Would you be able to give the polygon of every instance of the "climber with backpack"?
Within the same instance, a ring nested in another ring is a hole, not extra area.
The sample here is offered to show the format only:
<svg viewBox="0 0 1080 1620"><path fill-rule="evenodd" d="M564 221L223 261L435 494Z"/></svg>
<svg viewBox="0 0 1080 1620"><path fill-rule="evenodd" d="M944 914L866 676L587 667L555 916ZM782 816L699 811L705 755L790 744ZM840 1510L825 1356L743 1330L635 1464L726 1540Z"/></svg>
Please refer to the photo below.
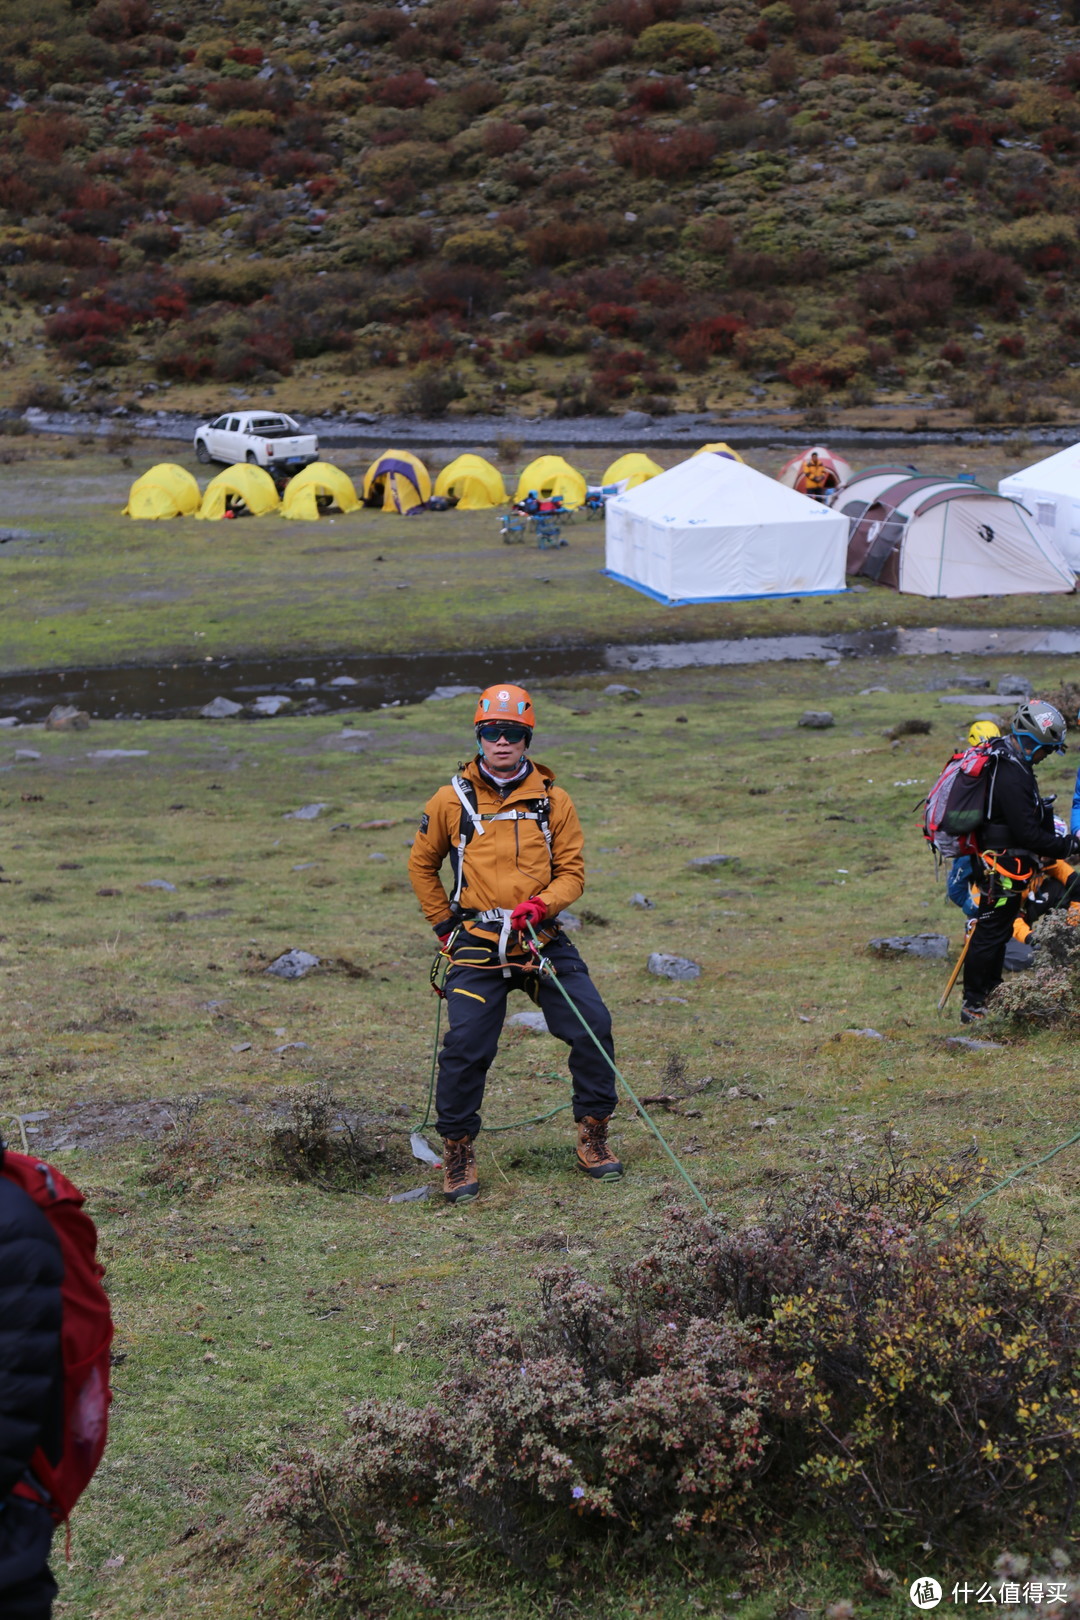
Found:
<svg viewBox="0 0 1080 1620"><path fill-rule="evenodd" d="M1058 710L1044 700L1030 699L1018 706L1007 736L984 743L963 755L984 759L983 768L973 772L960 761L949 809L966 797L968 827L954 829L970 842L954 853L974 853L979 904L964 963L961 1021L968 1024L985 1018L987 999L1001 981L1006 950L1027 891L1044 863L1076 859L1080 852L1080 837L1055 830L1052 802L1041 798L1033 768L1055 752L1065 752L1066 722ZM948 809L941 820L948 831Z"/></svg>
<svg viewBox="0 0 1080 1620"><path fill-rule="evenodd" d="M66 1521L104 1452L110 1395L108 1377L113 1322L96 1255L96 1232L77 1190L59 1171L33 1157L8 1150L0 1140L0 1615L5 1620L48 1620L57 1588L48 1565L54 1527Z"/></svg>
<svg viewBox="0 0 1080 1620"><path fill-rule="evenodd" d="M474 1149L487 1072L495 1056L510 989L524 989L543 1011L550 1032L568 1045L579 1169L596 1181L618 1180L624 1169L607 1142L607 1128L616 1103L611 1018L582 960L557 918L584 890L584 838L573 802L548 768L528 756L536 720L531 698L523 688L508 683L490 687L480 695L473 720L478 752L426 804L408 864L415 894L450 963L443 989L449 1025L439 1056L436 1093L437 1125L443 1140L444 1196L451 1204L471 1200L480 1192ZM538 967L532 932L572 1004ZM438 873L448 859L453 881L449 899Z"/></svg>

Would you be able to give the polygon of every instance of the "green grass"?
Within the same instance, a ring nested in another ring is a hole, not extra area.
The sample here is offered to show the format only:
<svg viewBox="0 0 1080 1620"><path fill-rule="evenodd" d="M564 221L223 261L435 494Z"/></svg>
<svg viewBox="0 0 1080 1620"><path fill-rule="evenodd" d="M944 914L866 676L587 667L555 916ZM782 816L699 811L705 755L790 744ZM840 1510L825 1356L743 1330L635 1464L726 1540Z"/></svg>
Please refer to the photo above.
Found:
<svg viewBox="0 0 1080 1620"><path fill-rule="evenodd" d="M21 734L0 744L0 803L6 826L0 1020L0 1108L5 1116L48 1108L44 1149L74 1126L83 1145L55 1157L91 1197L118 1322L117 1402L107 1458L74 1520L74 1565L63 1570L60 1616L279 1617L291 1612L286 1574L265 1536L241 1540L243 1506L281 1454L342 1434L345 1403L371 1393L421 1400L437 1381L446 1339L475 1305L497 1299L528 1315L532 1267L560 1251L601 1279L611 1258L646 1246L681 1187L642 1124L622 1108L615 1140L629 1172L617 1187L588 1185L573 1173L571 1128L564 1122L479 1140L483 1198L464 1212L430 1201L391 1207L387 1195L425 1180L404 1147L425 1100L434 1012L426 974L433 942L405 882L406 843L419 807L463 755L470 716L468 699L367 715L359 743L328 718L241 725L111 723L79 735ZM943 1047L957 1022L934 1013L945 964L875 960L865 942L878 933L961 929L923 850L911 808L951 745L960 715L900 687L950 667L933 661L643 676L634 708L601 696L602 677L539 691L537 752L575 796L587 832L587 907L605 919L576 936L614 1015L620 1060L639 1093L653 1095L674 1052L694 1079L712 1076L695 1117L661 1114L660 1124L715 1209L738 1217L790 1179L873 1155L888 1129L916 1156L934 1160L975 1143L1001 1174L1074 1129L1080 1080L1075 1044L1049 1034L986 1054ZM576 1601L595 1614L762 1616L850 1597L875 1616L907 1612L905 1569L891 1599L864 1595L859 1557L824 1568L814 1546L765 1550L728 1586L698 1589L673 1565L655 1585ZM357 1194L332 1194L272 1177L264 1161L260 1122L281 1087L323 1080L364 1114L388 1161ZM493 1069L485 1118L498 1125L563 1100L561 1049L549 1037L509 1034ZM1051 1212L1056 1242L1076 1240L1078 1162L1067 1154L994 1202L995 1217L1027 1230L1035 1206ZM365 967L365 979L338 969L287 984L264 976L263 963L291 945ZM475 1613L516 1616L549 1611L522 1586L479 1571ZM188 1138L136 1106L198 1093L205 1099ZM644 971L651 950L682 952L701 962L700 981L671 984ZM934 720L933 735L890 744L884 729L916 713ZM831 708L836 729L810 734L794 724L805 706ZM712 876L691 872L686 861L719 850L734 860ZM330 807L314 824L283 820L284 812L317 798ZM1042 771L1043 791L1071 791L1071 762ZM145 747L146 757L105 763L88 756L97 747ZM1029 661L1036 682L1060 681L1061 663ZM655 902L646 913L627 904L634 890ZM158 877L177 885L175 893L138 887ZM29 742L41 761L8 763ZM860 697L860 687L885 683L894 692ZM843 1033L871 1026L883 1042Z"/></svg>
<svg viewBox="0 0 1080 1620"><path fill-rule="evenodd" d="M565 527L568 547L551 552L501 544L496 513L444 513L409 519L367 510L310 525L272 517L234 522L133 522L121 516L131 479L158 460L174 459L207 476L178 444L144 443L131 448L129 469L105 452L82 450L73 461L70 441L41 440L31 461L0 465L0 496L7 523L28 537L7 542L0 553L5 588L0 603L0 672L258 655L353 654L532 649L587 644L868 629L884 622L912 627L954 624L1073 626L1076 602L1069 596L1010 597L948 602L905 597L883 588L835 596L668 608L604 577L604 525L578 519ZM917 456L922 468L958 470L967 463L982 482L992 482L1030 460L1030 450L1012 445L972 451L929 446ZM598 478L609 456L601 447L569 458ZM358 482L370 458L354 449L333 456ZM747 456L760 469L775 474L787 453L757 450Z"/></svg>

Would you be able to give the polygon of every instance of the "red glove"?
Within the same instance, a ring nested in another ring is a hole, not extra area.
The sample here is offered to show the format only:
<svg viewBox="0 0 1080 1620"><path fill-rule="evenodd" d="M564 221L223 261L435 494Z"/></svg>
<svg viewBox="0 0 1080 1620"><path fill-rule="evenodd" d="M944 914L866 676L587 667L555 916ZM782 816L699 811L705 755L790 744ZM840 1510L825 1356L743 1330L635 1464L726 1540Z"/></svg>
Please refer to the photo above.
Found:
<svg viewBox="0 0 1080 1620"><path fill-rule="evenodd" d="M524 933L530 923L535 930L542 923L547 913L547 905L537 897L533 897L521 903L512 911L510 921L511 927L519 932Z"/></svg>

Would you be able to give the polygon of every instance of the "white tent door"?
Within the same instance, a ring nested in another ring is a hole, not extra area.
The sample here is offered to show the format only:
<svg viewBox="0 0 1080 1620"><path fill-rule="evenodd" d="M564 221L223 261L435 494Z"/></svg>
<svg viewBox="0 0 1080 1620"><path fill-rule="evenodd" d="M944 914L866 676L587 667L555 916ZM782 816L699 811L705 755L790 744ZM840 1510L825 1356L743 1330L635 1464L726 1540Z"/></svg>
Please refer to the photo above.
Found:
<svg viewBox="0 0 1080 1620"><path fill-rule="evenodd" d="M1075 571L1080 571L1080 498L1060 491L1044 490L1019 484L1015 478L1011 480L1003 480L999 487L1002 492L1020 500L1042 529L1051 537Z"/></svg>
<svg viewBox="0 0 1080 1620"><path fill-rule="evenodd" d="M941 503L910 520L902 546L899 571L899 591L943 598L1067 591L1073 584L1047 553L1047 545L1018 508L1010 503L961 497Z"/></svg>

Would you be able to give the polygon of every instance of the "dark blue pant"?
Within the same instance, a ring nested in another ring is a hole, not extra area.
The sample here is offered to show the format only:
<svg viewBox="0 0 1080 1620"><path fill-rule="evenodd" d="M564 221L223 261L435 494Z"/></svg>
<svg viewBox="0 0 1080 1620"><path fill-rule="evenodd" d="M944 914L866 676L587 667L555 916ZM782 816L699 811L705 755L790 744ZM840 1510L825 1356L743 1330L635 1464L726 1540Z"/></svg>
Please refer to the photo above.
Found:
<svg viewBox="0 0 1080 1620"><path fill-rule="evenodd" d="M47 1510L35 1503L13 1496L0 1503L0 1615L6 1620L49 1620L57 1588L48 1566L53 1530L52 1520Z"/></svg>
<svg viewBox="0 0 1080 1620"><path fill-rule="evenodd" d="M512 966L510 978L503 977L496 950L463 929L453 947L453 962L444 985L449 1026L440 1051L436 1098L439 1133L445 1137L475 1136L481 1128L480 1112L488 1069L495 1058L510 989L520 989L535 976ZM615 1075L558 988L544 975L539 982L539 1003L551 1033L568 1045L575 1119L610 1116L616 1104ZM610 1014L590 978L587 967L572 943L560 933L544 950L558 973L559 981L613 1062L614 1056Z"/></svg>

